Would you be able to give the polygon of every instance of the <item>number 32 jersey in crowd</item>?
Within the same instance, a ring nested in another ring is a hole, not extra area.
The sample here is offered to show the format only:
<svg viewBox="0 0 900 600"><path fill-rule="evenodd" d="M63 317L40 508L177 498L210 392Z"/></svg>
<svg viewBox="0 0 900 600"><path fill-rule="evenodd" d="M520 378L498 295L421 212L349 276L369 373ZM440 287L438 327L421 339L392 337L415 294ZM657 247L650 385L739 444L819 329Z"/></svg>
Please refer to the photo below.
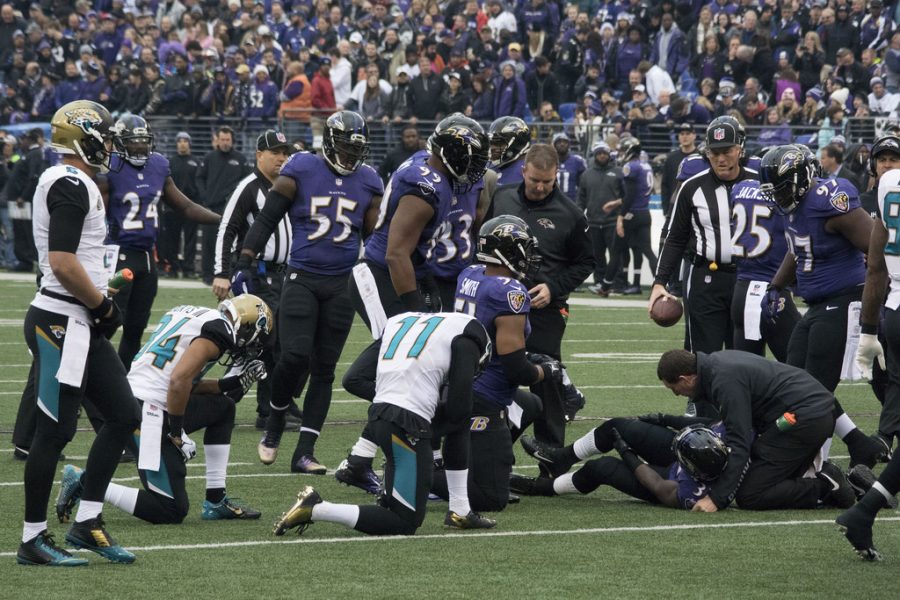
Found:
<svg viewBox="0 0 900 600"><path fill-rule="evenodd" d="M141 168L135 167L117 155L112 156L110 171L105 175L109 185L109 196L108 217L109 229L107 242L125 248L144 251L152 250L156 242L159 225L158 206L170 169L168 159L160 154L153 151L145 165Z"/></svg>
<svg viewBox="0 0 900 600"><path fill-rule="evenodd" d="M164 315L148 340L134 357L128 379L135 397L167 410L167 396L172 372L191 343L197 338L206 338L213 342L223 353L236 347L235 333L229 322L222 318L216 309L186 305L173 307ZM204 372L215 364L210 362Z"/></svg>
<svg viewBox="0 0 900 600"><path fill-rule="evenodd" d="M383 184L376 171L366 164L347 176L335 174L318 155L310 153L296 153L282 167L280 175L294 179L297 184L297 192L288 212L293 234L289 263L291 267L323 275L340 275L349 273L358 258L365 216L375 196L384 194Z"/></svg>

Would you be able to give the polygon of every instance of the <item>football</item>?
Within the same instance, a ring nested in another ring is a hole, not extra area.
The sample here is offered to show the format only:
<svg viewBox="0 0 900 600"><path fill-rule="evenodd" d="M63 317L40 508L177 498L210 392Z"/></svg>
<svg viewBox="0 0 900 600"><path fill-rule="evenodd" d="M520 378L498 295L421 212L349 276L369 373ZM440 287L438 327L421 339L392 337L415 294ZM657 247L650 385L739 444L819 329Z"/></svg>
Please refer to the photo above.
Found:
<svg viewBox="0 0 900 600"><path fill-rule="evenodd" d="M651 308L650 315L654 322L663 327L670 327L676 324L681 318L684 312L680 300L670 298L664 295L655 301Z"/></svg>

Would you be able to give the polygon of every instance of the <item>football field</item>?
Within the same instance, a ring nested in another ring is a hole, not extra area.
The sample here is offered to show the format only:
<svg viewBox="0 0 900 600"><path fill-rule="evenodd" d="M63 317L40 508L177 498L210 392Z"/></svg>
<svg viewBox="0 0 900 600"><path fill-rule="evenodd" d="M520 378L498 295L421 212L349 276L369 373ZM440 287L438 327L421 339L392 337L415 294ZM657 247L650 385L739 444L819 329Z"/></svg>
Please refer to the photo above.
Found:
<svg viewBox="0 0 900 600"><path fill-rule="evenodd" d="M204 482L204 457L198 434L199 454L188 466L189 515L182 525L149 525L108 505L103 513L112 536L138 555L134 565L115 565L92 553L88 568L56 569L17 566L15 560L23 512L22 463L12 457L11 432L30 360L22 335L22 321L34 291L33 280L0 275L0 589L0 598L172 598L494 598L773 598L892 598L900 561L900 515L884 510L875 527L876 545L886 557L884 563L864 563L856 557L833 523L837 510L750 512L732 508L715 514L690 513L648 505L605 487L588 496L528 498L496 515L497 528L481 532L450 531L442 526L446 503L433 501L417 536L375 539L330 523L315 523L301 536L272 537L272 522L291 505L298 488L313 484L326 501L366 504L374 497L337 483L332 476L303 476L289 473L289 460L298 434L285 433L278 462L266 467L256 458L255 399L252 392L238 406L228 477L228 493L263 512L260 521L201 521ZM682 413L685 402L661 386L654 373L661 352L681 345L682 325L664 330L648 320L643 302L623 302L575 293L563 349L570 376L587 397L587 405L566 433L570 442L611 417L655 412ZM368 406L339 387L343 371L370 340L366 327L357 319L339 365L331 409L315 455L333 471L345 456L362 428ZM875 430L879 406L866 384L842 384L837 394L846 410L868 434ZM215 305L210 289L194 283L163 281L150 325L175 304ZM67 461L83 467L93 433L83 417L76 436L66 449ZM115 481L139 486L135 464L122 464ZM518 472L536 475L536 463L516 446ZM68 526L57 523L51 505L49 529L61 543ZM847 467L846 447L836 440L832 452L840 466Z"/></svg>

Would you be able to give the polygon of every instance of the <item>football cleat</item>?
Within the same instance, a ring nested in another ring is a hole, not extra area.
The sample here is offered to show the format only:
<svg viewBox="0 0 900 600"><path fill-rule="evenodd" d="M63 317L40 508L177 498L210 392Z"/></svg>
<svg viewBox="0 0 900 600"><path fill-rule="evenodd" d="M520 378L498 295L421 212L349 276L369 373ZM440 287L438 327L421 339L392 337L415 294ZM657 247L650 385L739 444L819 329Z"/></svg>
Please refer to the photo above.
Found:
<svg viewBox="0 0 900 600"><path fill-rule="evenodd" d="M383 489L383 482L370 465L364 464L353 464L346 459L340 463L338 468L335 472L335 478L340 482L349 486L357 487L370 494L379 495Z"/></svg>
<svg viewBox="0 0 900 600"><path fill-rule="evenodd" d="M68 567L86 566L90 563L84 558L77 558L61 547L57 546L52 536L45 529L35 538L26 542L21 542L16 555L17 564L32 565Z"/></svg>
<svg viewBox="0 0 900 600"><path fill-rule="evenodd" d="M859 500L872 486L877 480L876 476L869 467L859 464L851 468L847 474L847 479ZM898 501L896 497L892 497L888 502L888 506L895 511L898 507Z"/></svg>
<svg viewBox="0 0 900 600"><path fill-rule="evenodd" d="M526 453L535 458L538 462L541 473L550 478L554 478L567 472L573 463L565 457L562 448L556 448L550 447L533 437L527 436L522 436L521 440L521 444Z"/></svg>
<svg viewBox="0 0 900 600"><path fill-rule="evenodd" d="M70 528L65 537L67 543L77 548L90 550L116 563L129 564L135 561L135 555L117 544L105 529L102 514L95 518L80 522L75 522Z"/></svg>
<svg viewBox="0 0 900 600"><path fill-rule="evenodd" d="M323 475L327 473L327 467L319 463L315 457L311 455L303 455L291 465L291 472L304 474Z"/></svg>
<svg viewBox="0 0 900 600"><path fill-rule="evenodd" d="M277 457L278 449L283 431L266 431L257 448L260 461L265 465L269 465L274 463Z"/></svg>
<svg viewBox="0 0 900 600"><path fill-rule="evenodd" d="M873 545L872 528L874 521L874 516L863 510L861 505L855 505L836 518L836 523L841 531L853 547L856 552L864 561L879 561L883 558L881 554Z"/></svg>
<svg viewBox="0 0 900 600"><path fill-rule="evenodd" d="M497 523L496 520L487 518L473 511L464 516L460 515L453 511L448 510L445 516L444 523L446 527L463 530L468 529L489 529L495 527Z"/></svg>
<svg viewBox="0 0 900 600"><path fill-rule="evenodd" d="M853 488L841 469L835 464L829 461L825 461L820 471L815 475L821 480L825 482L830 488L822 499L823 503L831 505L840 508L850 508L856 501L856 495Z"/></svg>
<svg viewBox="0 0 900 600"><path fill-rule="evenodd" d="M288 530L298 526L298 535L302 534L312 521L312 508L323 501L318 492L310 486L306 486L299 491L294 505L275 522L273 530L274 535L281 536Z"/></svg>
<svg viewBox="0 0 900 600"><path fill-rule="evenodd" d="M545 478L537 478L520 475L521 474L511 473L509 479L509 488L512 493L528 496L553 496L552 480Z"/></svg>
<svg viewBox="0 0 900 600"><path fill-rule="evenodd" d="M230 498L226 496L218 503L213 503L207 500L204 500L201 512L201 519L208 520L246 519L249 520L260 518L261 513L240 502L238 498Z"/></svg>
<svg viewBox="0 0 900 600"><path fill-rule="evenodd" d="M79 500L82 492L82 487L81 478L84 470L71 464L63 466L62 477L60 489L56 499L56 513L60 523L65 523L69 522L72 511Z"/></svg>

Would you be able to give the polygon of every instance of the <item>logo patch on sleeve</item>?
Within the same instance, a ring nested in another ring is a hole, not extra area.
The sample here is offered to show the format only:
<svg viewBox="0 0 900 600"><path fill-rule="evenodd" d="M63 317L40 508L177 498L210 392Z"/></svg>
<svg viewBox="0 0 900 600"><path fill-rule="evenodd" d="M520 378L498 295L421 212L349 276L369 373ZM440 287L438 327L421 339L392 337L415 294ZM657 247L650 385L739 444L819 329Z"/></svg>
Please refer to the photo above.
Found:
<svg viewBox="0 0 900 600"><path fill-rule="evenodd" d="M434 187L424 182L418 182L418 186L420 190L423 194L431 196L435 194L435 190Z"/></svg>
<svg viewBox="0 0 900 600"><path fill-rule="evenodd" d="M844 213L848 212L849 208L849 204L850 200L848 194L844 192L839 192L832 197L830 201L833 207L839 211Z"/></svg>
<svg viewBox="0 0 900 600"><path fill-rule="evenodd" d="M525 293L517 290L515 291L509 291L507 294L508 302L510 307L515 313L519 313L523 308L525 304L526 300Z"/></svg>

